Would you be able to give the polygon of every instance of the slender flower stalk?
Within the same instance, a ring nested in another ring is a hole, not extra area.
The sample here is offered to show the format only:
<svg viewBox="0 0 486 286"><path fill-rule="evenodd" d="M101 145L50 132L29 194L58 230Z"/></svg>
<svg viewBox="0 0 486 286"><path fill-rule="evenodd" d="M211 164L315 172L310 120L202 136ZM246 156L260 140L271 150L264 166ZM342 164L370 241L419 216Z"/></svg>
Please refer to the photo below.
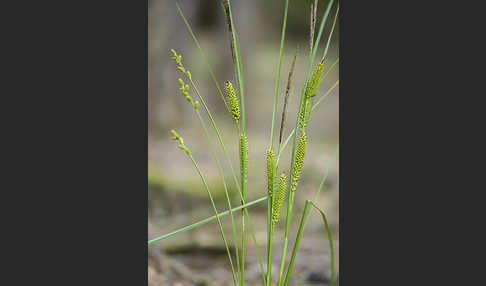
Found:
<svg viewBox="0 0 486 286"><path fill-rule="evenodd" d="M322 18L317 38L314 44L312 51L309 56L309 60L308 69L306 75L306 79L301 94L299 108L299 112L302 112L303 105L305 97L305 92L309 83L311 72L313 62L315 57L326 20L330 10L335 0L330 0ZM285 263L289 232L292 216L294 197L295 192L289 192L288 198L287 209L286 224L285 231L284 244L282 253L278 284L276 285L281 286L283 271ZM294 167L295 161L295 156L297 139L296 132L294 132L293 141L290 170L291 170L289 178L290 182L294 181L292 171ZM299 123L299 117L296 121L295 129L297 130ZM305 125L302 129L302 132L305 132ZM289 188L291 185L289 183ZM267 281L268 284L268 278Z"/></svg>
<svg viewBox="0 0 486 286"><path fill-rule="evenodd" d="M245 95L244 82L242 70L242 64L240 50L237 33L236 32L232 15L230 0L224 0L222 4L225 12L232 40L232 51L234 63L236 67L241 106L241 130L238 124L238 136L240 140L240 167L244 167L245 165L244 161L249 159L243 155L242 150L245 146L242 146L245 142L242 142L242 137L246 141L246 152L248 148L247 145L245 110ZM241 225L241 264L242 268L240 280L240 285L244 286L245 262L244 263L245 255L245 209L242 210ZM240 168L241 189L242 199L242 203L243 205L246 194L246 171L244 168Z"/></svg>
<svg viewBox="0 0 486 286"><path fill-rule="evenodd" d="M284 15L282 27L280 46L279 53L279 57L277 67L277 72L275 82L275 88L271 128L268 149L273 149L274 128L275 128L276 115L278 99L278 95L280 80L281 63L282 63L284 43L285 41L286 27L288 11L288 6L289 0L285 1ZM273 229L271 221L272 215L272 209L274 201L274 196L272 196L272 200L267 205L267 238L268 242L267 253L268 258L267 265L267 286L271 285L271 275L272 257L272 253ZM279 167L275 166L274 177L277 173Z"/></svg>
<svg viewBox="0 0 486 286"><path fill-rule="evenodd" d="M191 153L190 149L185 146L182 138L175 130L171 130L172 135L173 135L172 139L179 141L178 147L186 152L186 153L195 167L199 175L207 193L214 211L217 217L218 226L224 243L228 258L231 268L234 284L236 286L237 277L236 276L229 248L219 215L213 199L212 195L205 178L200 169L197 163L193 157Z"/></svg>

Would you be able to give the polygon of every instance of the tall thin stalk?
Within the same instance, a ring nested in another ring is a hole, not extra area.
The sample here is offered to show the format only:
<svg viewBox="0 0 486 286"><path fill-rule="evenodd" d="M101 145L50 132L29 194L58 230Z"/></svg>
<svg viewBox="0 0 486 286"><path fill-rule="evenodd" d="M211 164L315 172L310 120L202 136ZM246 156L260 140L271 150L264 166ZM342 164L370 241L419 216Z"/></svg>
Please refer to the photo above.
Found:
<svg viewBox="0 0 486 286"><path fill-rule="evenodd" d="M206 125L203 120L199 111L196 108L196 112L201 125L203 128L206 137L210 145L210 149L217 164L219 174L222 180L229 210L231 219L233 236L235 250L238 272L238 276L241 275L241 268L240 264L238 244L236 230L236 225L229 196L226 183L221 165L216 153L215 148L207 129Z"/></svg>
<svg viewBox="0 0 486 286"><path fill-rule="evenodd" d="M314 207L320 213L328 236L328 240L330 248L331 262L331 275L330 280L331 286L334 282L335 262L335 258L332 234L329 227L328 221L324 212L316 205L311 201L307 199L304 209L302 217L294 246L283 284L283 286L287 286L291 272L292 271L295 259L303 232L309 215L310 207Z"/></svg>
<svg viewBox="0 0 486 286"><path fill-rule="evenodd" d="M236 286L236 282L237 280L232 260L227 241L224 232L220 218L217 216L217 220L221 235L224 242L229 261L231 268L232 274L234 281L234 285ZM212 196L206 181L198 165L191 154L189 156L195 167L204 185L210 199L215 214L218 215L218 212L214 202L214 200Z"/></svg>
<svg viewBox="0 0 486 286"><path fill-rule="evenodd" d="M283 56L283 52L285 37L287 18L288 10L288 6L289 0L286 0L285 5L284 11L284 15L282 27L280 47L279 54L279 58L277 68L277 72L275 82L275 88L273 108L272 119L271 130L270 134L269 149L274 147L273 146L274 129L276 118L276 113L278 101L278 93L279 89L280 77L281 64Z"/></svg>
<svg viewBox="0 0 486 286"><path fill-rule="evenodd" d="M246 136L245 101L245 93L242 69L242 64L241 60L240 49L238 39L233 20L230 1L227 0L224 2L227 7L227 17L230 23L231 31L233 42L234 52L236 63L236 67L238 76L239 90L241 105L241 131L239 127L238 129L239 139ZM242 268L241 270L240 285L244 286L245 264L245 209L243 209L241 219L241 264ZM245 170L240 167L241 190L242 196L242 203L243 205L246 194L246 177ZM242 157L242 152L240 152L240 166L243 166L243 161L248 159ZM242 146L240 141L240 151Z"/></svg>
<svg viewBox="0 0 486 286"><path fill-rule="evenodd" d="M287 212L285 234L279 275L278 286L282 285L281 284L286 255L288 240L290 225L292 214L294 198L294 194L290 190L293 177L292 171L294 167L295 161L296 141L296 137L297 132L294 132L293 139L293 143L291 161L290 173L289 180L288 189L289 196L288 194ZM332 7L334 0L330 0L322 18L318 35L311 53L310 52L308 68L306 75L306 79L304 83L304 86L301 92L299 108L299 113L301 112L304 100L305 92L311 74L312 66L322 34L325 23L331 7ZM299 123L299 116L296 120L295 130L297 130ZM303 131L305 131L305 127L304 125Z"/></svg>
<svg viewBox="0 0 486 286"><path fill-rule="evenodd" d="M221 235L224 243L228 258L231 268L234 284L236 286L237 280L229 248L219 215L210 190L207 183L205 178L201 171L190 150L185 146L182 138L172 129L173 139L179 141L180 145L178 147L186 153L195 167L199 175L207 193L216 216ZM186 92L187 88L183 92L189 97Z"/></svg>
<svg viewBox="0 0 486 286"><path fill-rule="evenodd" d="M273 144L274 130L276 117L276 113L278 101L278 97L280 78L281 65L283 56L283 51L285 39L286 25L287 21L288 7L289 0L285 1L284 15L282 27L281 38L277 71L275 82L275 91L274 98L272 119L270 137L268 146L268 150L273 149ZM271 221L271 218L273 214L273 208L275 200L274 189L274 185L271 186L272 194L272 199L267 201L267 236L268 240L267 253L267 286L270 286L271 282L272 254L273 238L273 225ZM273 174L273 183L275 180L278 168L277 167Z"/></svg>
<svg viewBox="0 0 486 286"><path fill-rule="evenodd" d="M152 239L148 241L148 244L150 244L163 240L167 239L180 233L182 233L188 231L217 219L217 217L221 217L229 214L230 210L225 210L227 211L221 212L217 215L212 216L192 224L181 228L171 232L158 237ZM246 208L261 202L268 199L268 195L264 197L260 198L240 206L233 208L231 211L233 212L243 209L241 208Z"/></svg>

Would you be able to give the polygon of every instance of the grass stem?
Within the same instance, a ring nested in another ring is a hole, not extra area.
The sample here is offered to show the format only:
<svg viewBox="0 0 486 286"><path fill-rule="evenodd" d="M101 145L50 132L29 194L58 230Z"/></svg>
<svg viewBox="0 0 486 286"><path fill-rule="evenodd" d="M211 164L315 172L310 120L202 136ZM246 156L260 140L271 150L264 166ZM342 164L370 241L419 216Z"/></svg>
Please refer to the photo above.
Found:
<svg viewBox="0 0 486 286"><path fill-rule="evenodd" d="M212 216L192 224L176 230L169 233L152 239L148 241L148 244L150 244L163 240L167 239L180 233L182 233L188 231L217 219L217 217L221 217L229 214L230 210L225 210L227 211L222 212L217 215ZM267 200L268 196L267 196L260 198L240 206L233 208L231 211L234 212L240 210L245 207L246 208L261 202L265 200Z"/></svg>
<svg viewBox="0 0 486 286"><path fill-rule="evenodd" d="M222 169L220 162L217 156L215 148L207 129L206 125L203 120L199 111L196 108L196 112L201 125L203 128L206 137L210 145L210 149L217 164L219 174L222 180L228 207L230 214L232 226L233 238L236 256L238 275L240 275L241 268L240 263L238 246L236 230L236 224L235 222L230 199L228 192L223 170Z"/></svg>
<svg viewBox="0 0 486 286"><path fill-rule="evenodd" d="M208 186L206 181L197 163L191 154L189 154L189 157L194 165L201 179L209 197L211 204L216 215L217 220L220 231L225 247L228 257L228 258L231 268L234 284L236 286L237 277L236 276L232 260L231 255L226 238L219 215L218 216L218 211L215 205L214 200Z"/></svg>

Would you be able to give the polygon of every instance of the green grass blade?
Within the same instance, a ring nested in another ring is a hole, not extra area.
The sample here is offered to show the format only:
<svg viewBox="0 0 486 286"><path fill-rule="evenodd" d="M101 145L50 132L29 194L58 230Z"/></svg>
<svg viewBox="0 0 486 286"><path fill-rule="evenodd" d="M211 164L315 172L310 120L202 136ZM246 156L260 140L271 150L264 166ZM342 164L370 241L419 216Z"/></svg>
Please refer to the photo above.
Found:
<svg viewBox="0 0 486 286"><path fill-rule="evenodd" d="M320 213L323 220L324 226L328 235L327 236L330 248L331 262L331 275L330 282L332 286L334 279L335 263L334 248L333 243L332 236L326 216L324 212L316 205L311 201L307 199L304 209L302 217L294 246L289 264L286 273L284 283L283 281L283 286L287 286L291 271L292 271L295 259L303 232L309 215L310 207L313 206Z"/></svg>
<svg viewBox="0 0 486 286"><path fill-rule="evenodd" d="M274 129L276 117L276 112L278 100L278 95L280 79L281 64L283 55L283 49L284 45L286 28L288 9L288 4L289 0L286 0L285 4L283 24L282 27L281 40L280 44L279 57L277 68L276 80L275 87L275 91L273 108L272 121L270 137L269 148L273 148L273 143Z"/></svg>
<svg viewBox="0 0 486 286"><path fill-rule="evenodd" d="M286 286L288 282L288 279L292 270L295 258L303 231L309 214L310 208L310 201L307 200L304 208L302 217L298 231L291 256L291 257L283 283L284 286Z"/></svg>
<svg viewBox="0 0 486 286"><path fill-rule="evenodd" d="M148 245L156 242L159 241L167 239L180 233L182 233L200 226L210 222L216 219L218 218L216 217L221 217L229 214L230 212L231 211L227 210L223 212L222 212L217 215L212 216L192 224L179 229L164 235L155 238L148 241ZM236 207L231 210L232 212L240 210L243 208L246 208L256 204L263 201L267 200L268 196L266 196L250 202L240 206Z"/></svg>
<svg viewBox="0 0 486 286"><path fill-rule="evenodd" d="M331 286L334 282L335 276L335 255L333 242L332 235L325 213L313 202L311 202L312 206L320 213L327 233L327 238L329 243L330 251L331 273L330 282Z"/></svg>
<svg viewBox="0 0 486 286"><path fill-rule="evenodd" d="M279 272L278 282L277 285L281 285L282 281L282 277L284 269L285 263L285 259L287 254L288 238L291 220L292 219L293 207L295 193L291 191L288 194L287 210L286 225L284 241L284 243L282 251L281 262Z"/></svg>
<svg viewBox="0 0 486 286"><path fill-rule="evenodd" d="M319 196L320 193L323 187L328 175L330 167L330 165L328 165L326 169L325 173L323 177L316 193L313 199L313 201L316 201ZM336 158L337 160L338 150L339 144L338 146L337 144L336 151Z"/></svg>
<svg viewBox="0 0 486 286"><path fill-rule="evenodd" d="M206 190L211 203L213 209L215 213L219 228L225 247L230 265L234 282L234 285L236 286L236 282L237 280L232 260L231 255L227 241L218 212L208 185L197 163L191 154L189 154L189 157L194 165L201 179Z"/></svg>
<svg viewBox="0 0 486 286"><path fill-rule="evenodd" d="M335 61L330 67L327 71L321 78L319 81L319 85L320 84L326 79L329 74L335 67L339 62L339 56Z"/></svg>
<svg viewBox="0 0 486 286"><path fill-rule="evenodd" d="M247 208L245 208L244 211L248 219L248 224L252 238L253 242L254 243L257 255L257 258L260 266L262 277L262 279L265 286L266 284L265 273L263 265L263 260L261 254L259 250L259 247L257 243L256 238L254 234L254 230L253 225L249 216Z"/></svg>
<svg viewBox="0 0 486 286"><path fill-rule="evenodd" d="M337 9L335 14L333 24L329 35L325 49L322 57L321 60L324 60L327 54L330 43L333 33L337 20L339 13L339 2L337 5Z"/></svg>
<svg viewBox="0 0 486 286"><path fill-rule="evenodd" d="M337 80L329 90L322 96L317 100L317 102L312 105L311 111L313 111L323 100L327 98L331 91L339 85L339 80Z"/></svg>

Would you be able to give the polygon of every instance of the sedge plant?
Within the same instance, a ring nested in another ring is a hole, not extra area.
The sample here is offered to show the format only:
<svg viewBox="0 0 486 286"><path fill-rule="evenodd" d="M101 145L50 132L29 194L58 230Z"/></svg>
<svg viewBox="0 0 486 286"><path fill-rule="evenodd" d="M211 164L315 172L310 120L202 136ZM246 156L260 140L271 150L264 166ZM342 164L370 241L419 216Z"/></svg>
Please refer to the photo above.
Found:
<svg viewBox="0 0 486 286"><path fill-rule="evenodd" d="M204 133L205 137L217 166L225 194L228 209L221 212L217 209L206 179L191 152L177 132L172 130L172 139L179 142L178 146L192 162L208 196L215 215L148 241L149 244L172 237L178 234L203 225L213 220L217 221L220 234L224 244L234 285L245 286L245 272L246 238L249 231L256 251L263 285L270 286L274 280L278 286L288 285L299 246L310 211L313 207L321 215L329 244L331 257L331 283L334 282L335 272L334 249L331 231L325 214L315 201L320 193L327 177L326 172L313 199L306 201L289 261L286 261L295 196L298 192L298 185L303 169L309 137L306 130L314 109L327 98L338 85L338 80L322 95L317 97L320 85L334 69L339 62L339 58L329 65L327 54L339 11L338 3L322 57L315 63L318 48L329 15L335 0L329 1L320 20L319 28L316 34L317 12L318 0L314 1L310 8L310 25L308 57L308 65L304 83L300 93L295 126L284 141L283 137L288 105L291 96L291 90L297 54L294 55L287 81L277 146L275 150L276 119L279 96L280 77L285 40L287 17L290 0L285 0L278 62L277 66L269 143L265 152L266 166L266 190L262 192L263 197L246 203L248 168L248 157L249 143L246 130L245 107L245 84L239 42L233 19L230 0L222 0L221 5L228 27L229 40L233 64L234 80L226 79L222 88L196 36L177 2L176 8L197 47L215 86L229 114L228 119L234 122L239 158L239 172L238 177L220 131L208 106L194 81L190 72L182 62L182 56L174 50L170 51L178 71L182 74L183 78L179 78L179 91L192 106ZM267 261L265 269L248 208L263 201L267 202ZM231 171L234 187L240 200L240 205L234 207L231 201L230 191L225 176L223 165L218 155L216 145L208 130L208 125L201 115L201 106L208 118L209 124L216 134L217 144L224 154L224 158ZM276 224L285 213L285 227L281 257L277 277L272 277L273 247ZM291 153L290 168L287 172L279 172L279 159L291 140ZM231 248L225 234L221 220L224 215L230 215L233 244ZM234 215L235 211L241 211L241 222L238 230ZM230 248L234 249L236 264L233 260ZM199 100L193 100L191 94L196 95Z"/></svg>

